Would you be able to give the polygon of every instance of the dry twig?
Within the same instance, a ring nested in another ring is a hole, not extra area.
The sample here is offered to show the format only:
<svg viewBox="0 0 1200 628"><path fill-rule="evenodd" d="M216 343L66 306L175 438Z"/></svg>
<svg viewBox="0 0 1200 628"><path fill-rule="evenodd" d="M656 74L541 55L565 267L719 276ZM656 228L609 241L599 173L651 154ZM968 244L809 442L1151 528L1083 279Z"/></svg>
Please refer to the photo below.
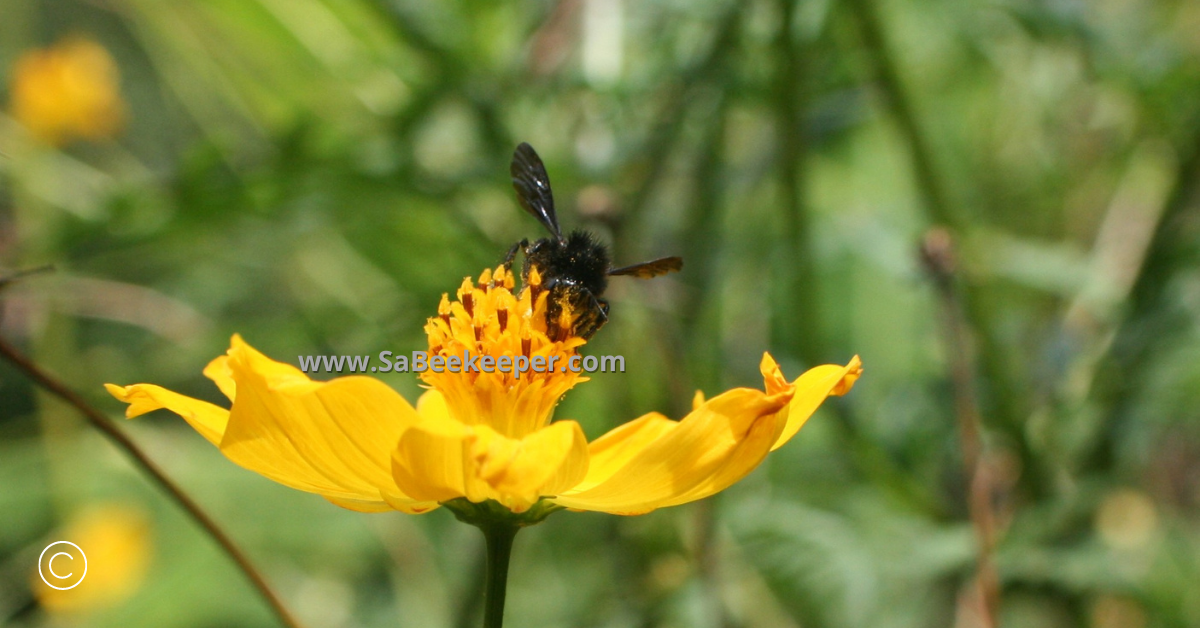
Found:
<svg viewBox="0 0 1200 628"><path fill-rule="evenodd" d="M174 501L185 510L237 565L259 594L269 605L282 624L288 628L302 628L243 552L213 519L157 466L131 439L118 429L99 411L94 408L76 393L5 341L0 338L0 354L39 386L78 410L90 423L120 449Z"/></svg>

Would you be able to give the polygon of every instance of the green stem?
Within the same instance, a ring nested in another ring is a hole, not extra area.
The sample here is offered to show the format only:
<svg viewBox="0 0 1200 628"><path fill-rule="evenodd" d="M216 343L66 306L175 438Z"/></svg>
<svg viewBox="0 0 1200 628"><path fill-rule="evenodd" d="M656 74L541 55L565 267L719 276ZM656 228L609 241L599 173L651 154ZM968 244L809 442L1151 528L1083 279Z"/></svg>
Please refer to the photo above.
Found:
<svg viewBox="0 0 1200 628"><path fill-rule="evenodd" d="M483 628L502 628L509 564L513 542L519 527L508 522L497 522L479 526L486 539L486 578Z"/></svg>

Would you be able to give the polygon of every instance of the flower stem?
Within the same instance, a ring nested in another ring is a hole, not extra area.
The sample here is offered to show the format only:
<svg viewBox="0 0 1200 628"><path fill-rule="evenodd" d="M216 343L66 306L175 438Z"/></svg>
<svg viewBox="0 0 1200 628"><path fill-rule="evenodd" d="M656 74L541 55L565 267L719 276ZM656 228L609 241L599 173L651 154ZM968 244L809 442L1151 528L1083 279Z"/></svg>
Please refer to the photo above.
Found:
<svg viewBox="0 0 1200 628"><path fill-rule="evenodd" d="M445 508L451 511L458 520L476 527L483 532L486 543L485 587L484 598L484 628L502 628L509 565L513 541L518 529L539 523L551 514L564 508L543 499L521 512L514 512L507 507L493 500L488 500L476 503L462 497L441 503Z"/></svg>
<svg viewBox="0 0 1200 628"><path fill-rule="evenodd" d="M509 564L513 542L519 527L508 522L496 522L479 526L486 539L486 578L483 628L502 628L503 620Z"/></svg>

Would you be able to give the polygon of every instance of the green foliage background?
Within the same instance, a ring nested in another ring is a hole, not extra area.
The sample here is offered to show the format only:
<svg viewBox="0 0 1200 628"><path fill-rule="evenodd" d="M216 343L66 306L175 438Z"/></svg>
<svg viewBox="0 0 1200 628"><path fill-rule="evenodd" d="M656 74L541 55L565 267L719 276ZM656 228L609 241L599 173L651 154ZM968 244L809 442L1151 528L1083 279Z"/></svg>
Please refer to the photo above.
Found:
<svg viewBox="0 0 1200 628"><path fill-rule="evenodd" d="M619 263L680 253L685 272L650 282L613 281L613 318L588 351L626 356L627 373L596 375L565 398L556 416L580 419L590 437L652 409L681 417L694 392L758 384L757 361L769 349L792 377L808 366L862 355L866 372L850 396L829 402L795 439L746 480L713 500L633 518L563 513L518 537L508 615L510 626L972 626L963 610L976 559L938 295L917 259L918 241L935 224L954 233L965 316L972 328L988 463L996 478L1003 626L1200 626L1200 14L1195 0L695 0L565 0L524 3L388 0L0 0L0 84L21 52L81 33L102 43L118 61L130 119L119 138L55 149L32 143L7 113L0 118L0 266L12 269L54 262L58 270L4 291L2 333L116 418L123 409L100 384L151 382L216 402L220 394L199 372L236 331L273 358L422 349L421 327L442 294L499 259L512 241L542 234L515 204L506 169L514 145L529 140L547 161L565 227L585 226L612 243ZM109 444L7 365L0 365L0 622L18 626L275 626L273 619L226 558ZM160 413L122 425L242 543L308 626L476 626L480 538L445 512L419 516L352 514L233 466L175 417ZM145 585L127 602L86 617L57 618L28 603L29 556L80 506L110 501L138 504L153 516L156 555ZM384 378L411 399L419 390L412 374Z"/></svg>

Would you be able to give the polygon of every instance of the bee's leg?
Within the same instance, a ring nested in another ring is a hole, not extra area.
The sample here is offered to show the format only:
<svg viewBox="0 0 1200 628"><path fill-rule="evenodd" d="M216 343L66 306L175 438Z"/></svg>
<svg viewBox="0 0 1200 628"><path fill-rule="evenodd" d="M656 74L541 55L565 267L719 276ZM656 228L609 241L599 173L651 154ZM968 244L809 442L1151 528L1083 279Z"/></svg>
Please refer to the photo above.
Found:
<svg viewBox="0 0 1200 628"><path fill-rule="evenodd" d="M560 320L563 306L554 293L550 293L549 297L546 302L546 312L545 317L547 334L551 341L557 342L564 337L570 335L572 329L564 328L561 324ZM553 277L546 281L546 285L536 287L533 297L535 304L538 295L541 290L548 290L559 282Z"/></svg>
<svg viewBox="0 0 1200 628"><path fill-rule="evenodd" d="M586 317L581 317L576 332L579 337L586 339L590 339L608 320L609 304L607 300L596 296L589 291L587 292L590 299L591 310Z"/></svg>
<svg viewBox="0 0 1200 628"><path fill-rule="evenodd" d="M529 245L528 239L523 239L516 243L510 248L505 257L503 264L506 270L511 270L513 262L517 253L526 249Z"/></svg>
<svg viewBox="0 0 1200 628"><path fill-rule="evenodd" d="M593 304L597 309L599 313L599 318L602 324L608 322L608 313L610 309L609 302L605 299L592 295Z"/></svg>

